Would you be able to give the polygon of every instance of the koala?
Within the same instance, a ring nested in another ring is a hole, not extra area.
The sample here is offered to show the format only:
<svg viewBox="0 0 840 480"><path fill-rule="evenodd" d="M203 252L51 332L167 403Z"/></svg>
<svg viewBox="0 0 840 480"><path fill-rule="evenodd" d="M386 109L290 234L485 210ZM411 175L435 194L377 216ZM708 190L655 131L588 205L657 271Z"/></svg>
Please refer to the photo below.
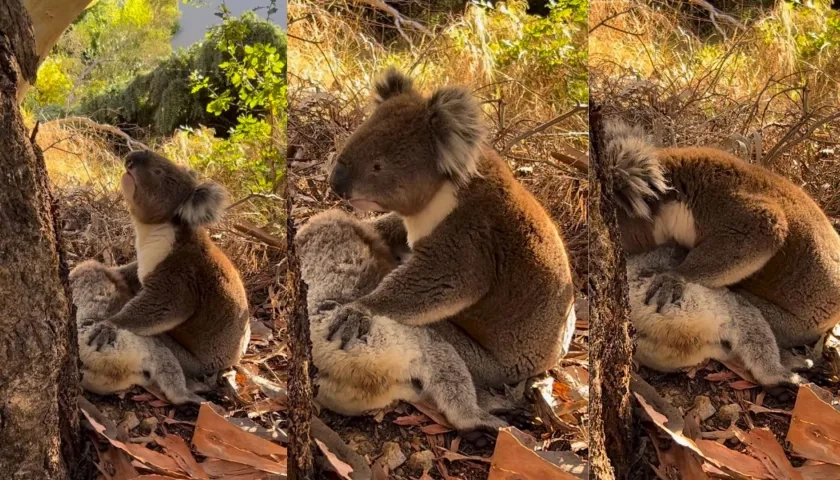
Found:
<svg viewBox="0 0 840 480"><path fill-rule="evenodd" d="M783 364L771 329L759 310L741 295L726 288L709 288L693 283L686 283L679 306L667 304L662 307L646 302L648 293L656 275L680 265L688 251L675 245L665 245L654 250L629 256L627 260L631 321L636 331L635 340L636 344L635 359L643 366L665 372L675 371L697 365L709 358L722 361L738 358L761 385L769 387L798 385L803 379ZM807 363L799 368L807 368Z"/></svg>
<svg viewBox="0 0 840 480"><path fill-rule="evenodd" d="M221 218L227 196L223 187L211 182L201 183L187 170L150 151L137 151L126 156L121 188L135 227L137 261L121 269L127 283L140 287L137 293L116 313L96 324L87 341L99 352L107 345L113 345L123 330L141 337L153 337L164 343L180 364L184 374L189 378L210 375L238 363L250 339L248 302L239 273L222 251L213 243L204 227Z"/></svg>
<svg viewBox="0 0 840 480"><path fill-rule="evenodd" d="M90 260L80 264L72 270L69 276L73 302L77 308L77 326L80 359L82 363L81 374L81 384L84 389L99 394L109 394L139 385L159 393L173 404L200 403L205 400L192 390L202 387L199 382L188 382L177 359L164 341L157 337L143 337L124 330L117 330L115 339L108 345L98 350L88 344L97 323L118 312L136 293L126 282L120 270L106 267L98 262Z"/></svg>
<svg viewBox="0 0 840 480"><path fill-rule="evenodd" d="M310 316L313 360L319 371L317 402L327 408L343 415L359 415L380 409L400 400L410 401L431 400L455 428L465 431L480 429L496 430L507 424L479 406L476 389L467 367L454 348L433 330L420 326L403 325L384 316L371 316L367 330L341 347L339 338L330 341L325 337L339 308L370 292L398 265L388 246L371 225L340 211L327 211L313 217L296 235L295 242L300 259L302 276L308 287L307 304Z"/></svg>
<svg viewBox="0 0 840 480"><path fill-rule="evenodd" d="M688 250L685 258L657 273L647 284L644 304L655 304L658 313L669 305L679 308L685 305L687 289L691 283L713 290L726 287L757 309L772 331L777 345L782 348L811 344L840 320L840 238L816 203L803 191L781 176L713 148L655 148L641 129L611 119L605 125L605 157L616 173L616 188L623 247L630 254L651 251L671 241ZM761 359L769 372L776 368L774 356ZM730 314L747 310L729 309Z"/></svg>
<svg viewBox="0 0 840 480"><path fill-rule="evenodd" d="M415 89L410 79L392 68L375 85L375 108L370 117L347 139L328 178L333 191L360 211L387 212L372 224L392 250L410 249L411 254L368 293L340 307L327 334L328 341L339 335L345 345L365 335L373 317L385 317L407 326L428 326L457 349L478 386L495 386L516 382L547 370L567 353L574 330L573 287L568 259L558 228L537 200L514 178L507 165L484 141L480 108L464 88L444 87L425 97Z"/></svg>

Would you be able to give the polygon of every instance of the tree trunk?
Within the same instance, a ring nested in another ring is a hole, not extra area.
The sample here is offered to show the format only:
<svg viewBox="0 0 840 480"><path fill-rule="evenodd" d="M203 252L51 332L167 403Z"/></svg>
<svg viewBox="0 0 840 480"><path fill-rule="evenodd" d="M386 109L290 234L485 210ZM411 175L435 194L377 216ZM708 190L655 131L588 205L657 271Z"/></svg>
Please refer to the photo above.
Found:
<svg viewBox="0 0 840 480"><path fill-rule="evenodd" d="M590 359L590 461L594 478L607 480L628 478L630 464L633 458L632 443L632 416L629 391L632 349L625 261L621 247L613 191L613 171L603 160L603 131L602 118L598 107L593 106L590 115L590 137L592 156L590 175L590 190L588 214L589 242Z"/></svg>
<svg viewBox="0 0 840 480"><path fill-rule="evenodd" d="M287 185L285 198L287 219L287 289L293 299L288 324L288 343L291 355L288 387L289 435L289 449L288 476L290 480L302 480L314 478L314 467L312 447L311 428L312 406L313 402L312 379L316 370L312 363L310 329L306 300L307 288L301 277L299 261L297 257L294 243L295 229L292 213L294 185ZM286 158L293 158L293 152L289 151Z"/></svg>
<svg viewBox="0 0 840 480"><path fill-rule="evenodd" d="M38 60L31 22L20 0L0 0L0 313L0 422L0 470L4 478L49 479L72 478L78 455L78 420L76 400L79 393L78 385L76 333L66 296L66 267L59 254L53 202L42 154L27 136L18 105L18 86L23 82L34 83Z"/></svg>
<svg viewBox="0 0 840 480"><path fill-rule="evenodd" d="M23 4L30 16L34 30L35 52L37 59L36 68L43 62L52 48L57 42L63 33L69 26L93 0L23 0ZM22 100L29 87L34 83L34 79L19 78L17 97L18 104ZM15 5L18 0L0 0L0 2L10 2Z"/></svg>

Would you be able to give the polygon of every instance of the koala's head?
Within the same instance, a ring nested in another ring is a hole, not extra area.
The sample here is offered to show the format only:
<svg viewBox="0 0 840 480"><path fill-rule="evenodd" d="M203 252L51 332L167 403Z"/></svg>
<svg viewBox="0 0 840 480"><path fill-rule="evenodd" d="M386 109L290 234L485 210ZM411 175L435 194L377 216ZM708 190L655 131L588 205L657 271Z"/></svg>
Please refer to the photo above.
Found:
<svg viewBox="0 0 840 480"><path fill-rule="evenodd" d="M117 312L121 306L131 298L131 291L120 274L110 270L104 265L94 260L88 260L75 267L69 274L69 279L73 302L77 309L77 316L80 320L101 319Z"/></svg>
<svg viewBox="0 0 840 480"><path fill-rule="evenodd" d="M455 87L442 88L427 97L415 91L411 79L391 68L375 85L375 109L371 116L353 133L340 153L330 176L331 187L340 196L348 200L358 209L369 211L394 211L402 215L411 215L421 211L445 182L451 182L457 186L465 185L478 172L476 163L483 134L480 108L466 89Z"/></svg>
<svg viewBox="0 0 840 480"><path fill-rule="evenodd" d="M227 199L227 192L218 184L211 182L199 183L193 173L150 151L135 151L127 155L124 163L126 172L121 179L121 189L133 217L142 223L157 224L172 222L185 224L195 228L213 223L221 218Z"/></svg>

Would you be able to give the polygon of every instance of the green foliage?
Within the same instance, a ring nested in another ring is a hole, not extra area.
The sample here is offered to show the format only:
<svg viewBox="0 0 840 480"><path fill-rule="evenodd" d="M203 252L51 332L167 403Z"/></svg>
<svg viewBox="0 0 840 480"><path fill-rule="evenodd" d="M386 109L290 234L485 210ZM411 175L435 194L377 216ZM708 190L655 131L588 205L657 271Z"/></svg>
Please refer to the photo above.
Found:
<svg viewBox="0 0 840 480"><path fill-rule="evenodd" d="M177 28L177 22L180 15L176 0L98 0L82 13L60 39L49 58L42 66L35 87L27 99L27 106L35 111L57 107L70 108L77 106L80 101L99 95L116 85L124 85L139 73L147 71L171 53L170 41Z"/></svg>
<svg viewBox="0 0 840 480"><path fill-rule="evenodd" d="M190 77L193 95L208 92L210 100L206 108L207 112L219 116L235 108L238 112L236 124L231 130L229 139L218 147L220 158L229 157L230 150L244 144L252 146L258 155L256 164L248 166L260 173L251 186L254 190L274 192L281 185L285 174L284 163L280 161L279 140L285 130L287 102L285 72L285 55L281 56L276 46L263 43L246 43L248 32L246 25L231 18L223 6L221 13L224 21L215 40L216 48L228 57L217 66L225 78L223 83L213 83L210 78L195 70Z"/></svg>
<svg viewBox="0 0 840 480"><path fill-rule="evenodd" d="M125 86L113 88L101 95L90 99L82 104L81 111L99 121L114 124L130 124L151 130L152 135L169 135L182 126L197 127L201 125L215 128L219 134L228 135L230 129L236 126L241 107L235 103L219 116L207 111L207 104L212 101L209 90L192 93L191 75L196 72L218 91L224 91L233 86L220 65L231 60L228 52L219 50L218 45L231 29L236 29L244 35L240 40L243 45L269 45L275 48L277 58L284 60L286 56L286 36L276 25L260 19L253 12L247 12L238 18L229 18L224 24L210 28L206 40L185 50L180 50L161 62L149 73L137 76ZM285 66L280 76L285 83Z"/></svg>

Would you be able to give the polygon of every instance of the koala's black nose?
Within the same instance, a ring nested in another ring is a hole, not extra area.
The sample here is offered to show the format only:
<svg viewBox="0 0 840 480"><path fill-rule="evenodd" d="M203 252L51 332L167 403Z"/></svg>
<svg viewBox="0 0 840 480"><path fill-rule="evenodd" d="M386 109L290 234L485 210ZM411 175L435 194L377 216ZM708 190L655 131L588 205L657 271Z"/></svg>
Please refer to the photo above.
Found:
<svg viewBox="0 0 840 480"><path fill-rule="evenodd" d="M335 167L334 167L330 176L330 186L336 194L343 198L348 198L350 191L350 168L341 163L336 163Z"/></svg>

